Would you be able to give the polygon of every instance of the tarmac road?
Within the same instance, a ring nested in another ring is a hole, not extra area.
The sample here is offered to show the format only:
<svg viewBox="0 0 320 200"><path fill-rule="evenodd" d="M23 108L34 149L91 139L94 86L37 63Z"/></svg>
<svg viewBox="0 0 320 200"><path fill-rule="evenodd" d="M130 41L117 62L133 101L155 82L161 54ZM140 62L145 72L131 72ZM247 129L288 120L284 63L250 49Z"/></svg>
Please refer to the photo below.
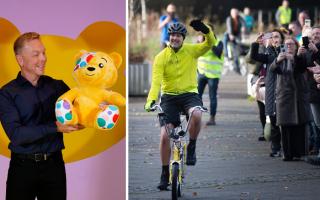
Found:
<svg viewBox="0 0 320 200"><path fill-rule="evenodd" d="M181 200L209 200L213 199L224 200L314 200L320 200L320 168L309 164L303 161L285 162L278 158L269 158L270 142L259 142L257 139L262 130L258 118L258 109L255 101L248 101L246 93L246 79L233 73L229 73L222 77L219 87L218 98L217 125L208 127L203 126L209 117L209 113L203 115L203 125L197 144L197 166L187 166L187 172ZM142 109L146 99L130 97L129 104L129 200L160 199L171 199L170 191L159 191L156 187L159 182L161 167L158 148L159 142L159 127L155 113L147 113ZM208 93L204 97L204 104L209 107Z"/></svg>

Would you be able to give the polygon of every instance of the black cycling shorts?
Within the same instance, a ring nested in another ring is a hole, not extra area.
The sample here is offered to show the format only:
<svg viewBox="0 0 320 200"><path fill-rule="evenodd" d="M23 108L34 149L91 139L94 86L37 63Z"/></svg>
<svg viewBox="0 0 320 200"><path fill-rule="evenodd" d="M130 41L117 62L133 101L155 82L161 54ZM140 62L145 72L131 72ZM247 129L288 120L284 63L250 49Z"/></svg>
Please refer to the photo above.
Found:
<svg viewBox="0 0 320 200"><path fill-rule="evenodd" d="M181 121L180 120L180 114L181 112L188 113L188 110L193 107L198 106L203 106L203 105L202 101L197 93L184 93L186 94L177 95L173 95L165 94L161 96L161 100L160 105L163 110L165 114L163 119L159 119L161 127L162 126L163 126L170 123L174 125L175 127L179 125L180 125Z"/></svg>

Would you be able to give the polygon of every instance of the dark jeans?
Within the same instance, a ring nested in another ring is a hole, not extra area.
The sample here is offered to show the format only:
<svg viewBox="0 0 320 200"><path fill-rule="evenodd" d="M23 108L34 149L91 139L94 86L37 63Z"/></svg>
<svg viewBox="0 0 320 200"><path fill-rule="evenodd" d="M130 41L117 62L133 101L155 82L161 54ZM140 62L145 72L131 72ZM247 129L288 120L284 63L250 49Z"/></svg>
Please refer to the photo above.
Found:
<svg viewBox="0 0 320 200"><path fill-rule="evenodd" d="M209 89L210 107L210 114L211 116L215 116L216 115L217 105L217 92L218 88L219 80L218 78L208 78L205 76L201 74L198 74L198 90L200 98L202 99L202 97L206 84L208 84Z"/></svg>
<svg viewBox="0 0 320 200"><path fill-rule="evenodd" d="M6 193L6 200L33 200L37 197L38 200L66 200L66 177L64 161L61 153L48 158L48 160L36 162L30 159L24 159L12 156L8 172L7 184Z"/></svg>
<svg viewBox="0 0 320 200"><path fill-rule="evenodd" d="M271 129L271 134L270 138L271 142L271 148L272 152L280 151L281 147L281 135L279 126L276 125L276 116L268 116L270 117Z"/></svg>
<svg viewBox="0 0 320 200"><path fill-rule="evenodd" d="M305 126L303 123L303 125L283 126L281 126L281 130L282 142L284 157L288 158L299 157L305 155Z"/></svg>
<svg viewBox="0 0 320 200"><path fill-rule="evenodd" d="M260 120L262 127L262 135L264 135L264 132L263 132L266 122L265 108L265 104L259 101L257 101L258 106L259 110L259 114Z"/></svg>

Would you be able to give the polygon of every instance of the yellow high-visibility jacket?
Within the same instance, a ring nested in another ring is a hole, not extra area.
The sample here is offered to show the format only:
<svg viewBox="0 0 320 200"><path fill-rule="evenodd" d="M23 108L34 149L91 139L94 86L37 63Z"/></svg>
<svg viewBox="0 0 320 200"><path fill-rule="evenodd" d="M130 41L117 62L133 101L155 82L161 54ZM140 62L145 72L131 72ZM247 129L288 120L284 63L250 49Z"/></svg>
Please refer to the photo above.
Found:
<svg viewBox="0 0 320 200"><path fill-rule="evenodd" d="M224 60L224 58L223 54L219 57L213 53L211 49L208 51L198 59L198 72L208 78L219 78L221 77Z"/></svg>
<svg viewBox="0 0 320 200"><path fill-rule="evenodd" d="M291 16L292 12L291 8L286 8L282 6L281 5L278 9L280 13L279 18L280 25L281 24L289 24L291 21Z"/></svg>
<svg viewBox="0 0 320 200"><path fill-rule="evenodd" d="M210 29L209 33L204 35L205 37L205 41L201 43L193 44L184 43L177 53L169 46L164 49L156 56L153 64L152 75L152 82L147 101L152 100L157 100L160 89L162 94L166 94L177 95L190 92L198 93L197 86L197 58L205 53L216 43L216 39Z"/></svg>

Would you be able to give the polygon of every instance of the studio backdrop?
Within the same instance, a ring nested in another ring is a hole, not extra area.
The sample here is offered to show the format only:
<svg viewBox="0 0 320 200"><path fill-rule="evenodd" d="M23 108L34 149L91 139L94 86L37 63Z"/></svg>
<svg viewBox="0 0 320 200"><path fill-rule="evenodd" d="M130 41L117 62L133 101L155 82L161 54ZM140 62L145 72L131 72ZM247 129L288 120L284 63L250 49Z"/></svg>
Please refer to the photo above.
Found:
<svg viewBox="0 0 320 200"><path fill-rule="evenodd" d="M13 51L13 42L22 32L39 32L46 49L47 61L45 74L64 81L72 88L77 85L72 75L75 64L75 57L80 50L95 51L102 51L106 53L116 52L120 54L123 61L118 71L118 79L115 85L110 89L126 97L126 40L125 25L126 5L125 0L58 0L52 1L46 0L42 1L38 0L0 0L0 76L0 87L16 77L19 70ZM63 153L66 164L68 200L104 200L109 199L124 200L126 191L126 144L125 140L126 130L126 109L122 106L118 122L113 129L106 131L101 131L89 128L76 132L64 134L65 149ZM0 200L4 200L10 153L8 146L9 141L2 127L0 125Z"/></svg>

